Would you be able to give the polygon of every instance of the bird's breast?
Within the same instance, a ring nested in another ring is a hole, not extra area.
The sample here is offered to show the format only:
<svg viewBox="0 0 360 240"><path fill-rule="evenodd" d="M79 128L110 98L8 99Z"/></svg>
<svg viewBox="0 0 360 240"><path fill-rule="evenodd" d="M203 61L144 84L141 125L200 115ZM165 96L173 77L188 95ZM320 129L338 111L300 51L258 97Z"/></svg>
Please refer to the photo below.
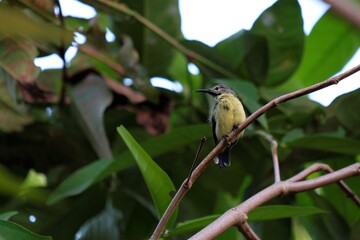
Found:
<svg viewBox="0 0 360 240"><path fill-rule="evenodd" d="M219 141L226 135L227 135L233 130L235 126L237 126L242 123L245 119L245 113L242 105L239 99L234 96L229 96L226 95L218 97L216 106L214 108L214 115L216 123L215 132L216 130L216 136Z"/></svg>

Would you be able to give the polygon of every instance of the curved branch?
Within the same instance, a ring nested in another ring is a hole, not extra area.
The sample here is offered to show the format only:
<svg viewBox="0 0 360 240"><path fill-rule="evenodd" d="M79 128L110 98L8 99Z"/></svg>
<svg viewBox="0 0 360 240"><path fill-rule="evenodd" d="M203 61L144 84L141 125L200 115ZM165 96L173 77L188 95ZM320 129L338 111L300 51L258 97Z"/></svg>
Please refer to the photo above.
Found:
<svg viewBox="0 0 360 240"><path fill-rule="evenodd" d="M337 83L349 76L360 70L360 64L353 68L338 75L330 78L322 82L313 85L303 89L292 92L276 98L269 102L265 105L252 114L240 125L231 132L228 136L228 141L232 141L235 137L254 121L271 109L275 107L280 104L318 90ZM189 180L186 179L180 187L176 194L169 205L159 222L150 239L154 240L159 238L163 231L165 226L172 214L174 210L178 205L181 200L185 195L192 185L196 180L202 173L210 163L223 149L227 144L223 139L202 161L196 168L193 172ZM277 182L280 184L281 182Z"/></svg>
<svg viewBox="0 0 360 240"><path fill-rule="evenodd" d="M233 226L237 226L245 222L247 214L255 208L276 197L290 194L291 193L297 193L311 190L333 183L338 182L344 179L360 174L360 163L356 163L339 170L317 178L309 180L305 180L297 182L291 181L291 179L281 182L277 182L253 196L241 204L227 211L216 220L210 224L189 239L195 240L206 239L213 239L227 229Z"/></svg>

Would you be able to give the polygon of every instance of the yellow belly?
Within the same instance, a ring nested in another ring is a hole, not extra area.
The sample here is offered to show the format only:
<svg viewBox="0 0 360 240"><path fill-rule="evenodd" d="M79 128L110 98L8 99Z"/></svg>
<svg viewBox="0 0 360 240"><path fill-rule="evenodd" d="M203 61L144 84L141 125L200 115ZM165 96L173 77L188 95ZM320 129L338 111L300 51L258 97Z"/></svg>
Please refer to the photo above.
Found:
<svg viewBox="0 0 360 240"><path fill-rule="evenodd" d="M229 134L233 130L235 126L237 126L242 123L245 119L245 113L242 105L239 99L231 95L223 94L218 97L218 102L216 107L214 110L214 115L216 123L215 130L216 136L219 142L223 137ZM241 137L242 133L237 137Z"/></svg>

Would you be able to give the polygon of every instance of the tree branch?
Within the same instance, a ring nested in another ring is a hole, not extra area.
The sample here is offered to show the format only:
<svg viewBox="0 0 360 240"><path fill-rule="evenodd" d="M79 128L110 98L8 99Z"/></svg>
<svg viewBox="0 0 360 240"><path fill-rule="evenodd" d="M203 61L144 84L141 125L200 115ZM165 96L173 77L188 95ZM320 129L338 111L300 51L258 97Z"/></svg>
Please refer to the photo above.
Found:
<svg viewBox="0 0 360 240"><path fill-rule="evenodd" d="M274 178L275 182L277 182L281 181L281 178L279 165L277 147L278 149L278 144L276 140L269 134L263 131L257 131L257 135L258 134L266 139L266 141L268 141L270 145L273 162Z"/></svg>
<svg viewBox="0 0 360 240"><path fill-rule="evenodd" d="M298 181L293 181L295 178L291 178L285 181L277 182L256 194L241 204L227 211L216 220L194 235L190 239L194 240L205 239L213 239L227 229L233 226L237 226L242 223L246 222L247 214L254 209L259 206L276 197L287 195L291 193L297 193L311 190L333 183L338 182L344 179L360 174L360 163L356 163L349 166L314 179ZM311 173L317 167L310 167L304 172ZM302 171L301 176L305 176Z"/></svg>
<svg viewBox="0 0 360 240"><path fill-rule="evenodd" d="M359 29L360 29L360 5L355 2L356 1L346 0L340 0L342 1L336 0L322 0L325 2L331 5L331 10L335 12L343 18L353 24Z"/></svg>
<svg viewBox="0 0 360 240"><path fill-rule="evenodd" d="M242 223L237 225L238 228L241 233L245 236L247 240L260 240L260 239L256 234L251 228L247 222L246 221Z"/></svg>
<svg viewBox="0 0 360 240"><path fill-rule="evenodd" d="M288 179L288 181L296 182L304 179L308 176L315 172L322 171L326 171L324 172L331 173L335 171L329 166L325 164L316 163L294 176ZM344 191L348 198L349 197L359 208L360 206L360 200L346 184L344 181L340 180L340 181L336 183L339 185L340 189Z"/></svg>
<svg viewBox="0 0 360 240"><path fill-rule="evenodd" d="M313 85L303 89L292 92L276 98L269 102L265 105L252 114L240 125L231 132L228 136L228 141L234 140L233 139L248 126L258 118L264 114L271 109L275 107L280 104L318 90L337 83L349 76L360 70L360 64L349 70L328 79L324 81ZM185 180L172 200L159 222L150 239L154 240L159 238L163 231L165 226L172 214L174 210L185 195L192 185L201 174L215 157L219 153L222 151L227 144L223 139L200 163L193 172L189 180ZM273 184L277 186L283 182ZM185 186L186 182L189 185ZM237 223L242 221L236 221ZM290 183L292 182L288 181Z"/></svg>

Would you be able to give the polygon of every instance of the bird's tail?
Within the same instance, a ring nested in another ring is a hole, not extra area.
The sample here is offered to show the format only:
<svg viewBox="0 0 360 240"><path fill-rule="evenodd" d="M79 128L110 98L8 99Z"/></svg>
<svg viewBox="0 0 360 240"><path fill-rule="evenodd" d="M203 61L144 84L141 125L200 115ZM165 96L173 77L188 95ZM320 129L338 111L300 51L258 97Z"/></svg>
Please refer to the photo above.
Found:
<svg viewBox="0 0 360 240"><path fill-rule="evenodd" d="M220 168L224 168L230 166L231 162L230 155L230 148L226 148L223 152L219 153L215 159L215 164L219 165Z"/></svg>

